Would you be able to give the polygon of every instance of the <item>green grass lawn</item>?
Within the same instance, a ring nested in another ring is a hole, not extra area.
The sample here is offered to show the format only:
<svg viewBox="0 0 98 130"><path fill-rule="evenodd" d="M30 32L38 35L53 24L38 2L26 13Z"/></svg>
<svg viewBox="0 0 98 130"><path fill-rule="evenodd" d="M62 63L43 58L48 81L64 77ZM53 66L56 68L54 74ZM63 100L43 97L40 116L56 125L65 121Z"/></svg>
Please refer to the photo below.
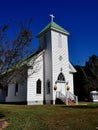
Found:
<svg viewBox="0 0 98 130"><path fill-rule="evenodd" d="M66 107L65 105L38 105L34 106L18 105L6 105L4 104L0 105L0 116L1 118L5 118L10 124L6 129L7 130L96 130L98 127L98 103L89 103L86 105L83 103L81 103L85 105L74 106L70 107L71 106Z"/></svg>

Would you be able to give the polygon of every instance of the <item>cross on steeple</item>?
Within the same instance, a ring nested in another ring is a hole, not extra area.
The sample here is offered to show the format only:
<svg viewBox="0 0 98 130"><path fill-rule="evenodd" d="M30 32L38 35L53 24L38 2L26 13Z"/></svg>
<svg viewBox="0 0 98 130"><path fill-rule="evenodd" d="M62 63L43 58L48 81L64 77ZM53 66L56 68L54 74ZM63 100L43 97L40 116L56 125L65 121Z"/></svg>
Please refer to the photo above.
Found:
<svg viewBox="0 0 98 130"><path fill-rule="evenodd" d="M50 14L51 20L52 23L54 21L52 20L56 17L52 14Z"/></svg>

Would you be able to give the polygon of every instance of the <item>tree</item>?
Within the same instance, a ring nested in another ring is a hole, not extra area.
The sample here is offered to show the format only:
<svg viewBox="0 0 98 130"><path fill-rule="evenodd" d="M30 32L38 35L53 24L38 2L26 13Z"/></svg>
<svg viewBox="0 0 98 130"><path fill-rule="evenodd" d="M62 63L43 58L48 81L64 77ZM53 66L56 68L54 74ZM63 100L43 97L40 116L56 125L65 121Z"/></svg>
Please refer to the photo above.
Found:
<svg viewBox="0 0 98 130"><path fill-rule="evenodd" d="M0 81L2 80L2 76L4 80L4 77L2 73L7 72L11 66L16 67L14 66L16 62L17 62L22 58L25 56L26 56L31 52L27 49L31 49L29 48L30 44L31 40L32 42L32 32L30 26L32 22L31 18L28 22L20 22L17 24L15 21L14 23L18 25L18 27L19 30L15 38L14 39L10 39L6 36L8 35L6 34L9 28L9 24L6 24L0 27ZM14 69L15 71L15 68Z"/></svg>
<svg viewBox="0 0 98 130"><path fill-rule="evenodd" d="M75 67L77 71L77 73L75 73L74 77L75 85L74 89L76 90L74 90L76 95L78 96L79 100L84 100L84 99L86 96L86 91L84 86L87 84L88 80L84 70L84 67L82 66L77 65L76 67L75 65Z"/></svg>
<svg viewBox="0 0 98 130"><path fill-rule="evenodd" d="M77 73L75 75L75 94L78 95L78 96L80 100L89 99L90 90L91 91L97 90L98 92L98 56L94 55L93 55L91 56L90 56L88 61L86 62L85 66L75 66L77 70Z"/></svg>

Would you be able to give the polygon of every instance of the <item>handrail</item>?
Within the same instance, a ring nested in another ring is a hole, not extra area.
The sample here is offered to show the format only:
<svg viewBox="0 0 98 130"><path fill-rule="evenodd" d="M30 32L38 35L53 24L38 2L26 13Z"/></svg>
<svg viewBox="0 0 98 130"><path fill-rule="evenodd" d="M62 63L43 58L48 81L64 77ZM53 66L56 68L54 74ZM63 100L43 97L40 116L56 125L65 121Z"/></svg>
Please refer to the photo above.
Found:
<svg viewBox="0 0 98 130"><path fill-rule="evenodd" d="M66 96L59 91L57 91L56 94L56 98L57 98L61 99L64 104L66 104Z"/></svg>
<svg viewBox="0 0 98 130"><path fill-rule="evenodd" d="M69 94L69 98L75 102L77 105L78 103L78 97L70 92L68 92Z"/></svg>
<svg viewBox="0 0 98 130"><path fill-rule="evenodd" d="M58 98L62 100L64 104L68 104L68 99L70 99L76 103L77 105L78 103L78 97L73 94L72 93L68 91L66 92L66 96L59 91L57 91L56 94L56 98Z"/></svg>

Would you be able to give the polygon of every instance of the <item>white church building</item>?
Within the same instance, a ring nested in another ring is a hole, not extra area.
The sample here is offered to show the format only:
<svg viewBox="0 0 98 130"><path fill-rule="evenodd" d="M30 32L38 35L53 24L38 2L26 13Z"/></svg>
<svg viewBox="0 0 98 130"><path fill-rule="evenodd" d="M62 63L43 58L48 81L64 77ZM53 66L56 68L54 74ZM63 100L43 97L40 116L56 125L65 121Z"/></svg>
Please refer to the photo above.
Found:
<svg viewBox="0 0 98 130"><path fill-rule="evenodd" d="M8 103L23 103L23 102L29 105L38 104L55 104L57 99L58 99L67 104L67 98L76 102L75 100L74 89L73 75L76 71L74 67L72 65L69 60L68 49L68 40L69 32L57 24L52 19L50 23L42 29L38 35L37 36L39 40L40 47L40 51L38 51L34 54L32 54L26 58L21 62L21 67L25 66L29 66L25 69L25 67L24 67L24 71L23 74L18 73L14 78L13 76L12 82L8 84L8 86L5 95L1 98L0 96L0 101L2 101ZM21 78L24 77L25 81Z"/></svg>

